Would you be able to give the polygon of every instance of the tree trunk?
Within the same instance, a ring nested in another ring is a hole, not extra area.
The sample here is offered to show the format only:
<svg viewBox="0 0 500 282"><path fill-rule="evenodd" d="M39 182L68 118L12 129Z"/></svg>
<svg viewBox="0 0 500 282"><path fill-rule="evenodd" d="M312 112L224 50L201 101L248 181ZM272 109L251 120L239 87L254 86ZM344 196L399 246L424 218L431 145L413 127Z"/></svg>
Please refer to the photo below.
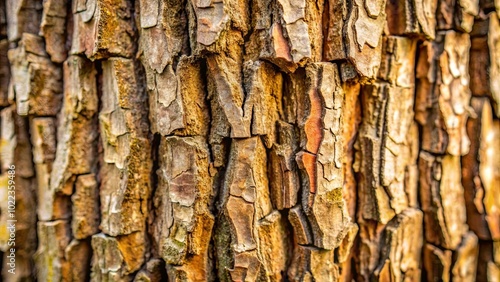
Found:
<svg viewBox="0 0 500 282"><path fill-rule="evenodd" d="M500 281L500 4L485 0L125 0L0 0L0 191L0 244L3 281L451 281Z"/></svg>

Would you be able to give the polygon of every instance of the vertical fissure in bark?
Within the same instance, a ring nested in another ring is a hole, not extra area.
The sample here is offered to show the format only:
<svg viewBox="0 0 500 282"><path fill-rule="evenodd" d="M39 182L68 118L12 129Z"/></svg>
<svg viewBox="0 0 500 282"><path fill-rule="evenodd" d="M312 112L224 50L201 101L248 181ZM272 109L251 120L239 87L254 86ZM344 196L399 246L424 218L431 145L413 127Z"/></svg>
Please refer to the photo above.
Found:
<svg viewBox="0 0 500 282"><path fill-rule="evenodd" d="M500 6L492 0L343 0L71 0L0 0L0 201L0 228L6 231L8 175L10 165L16 165L17 224L16 275L8 274L8 232L0 232L1 278L6 281L268 281L495 281L500 279L500 220L499 183L500 89Z"/></svg>

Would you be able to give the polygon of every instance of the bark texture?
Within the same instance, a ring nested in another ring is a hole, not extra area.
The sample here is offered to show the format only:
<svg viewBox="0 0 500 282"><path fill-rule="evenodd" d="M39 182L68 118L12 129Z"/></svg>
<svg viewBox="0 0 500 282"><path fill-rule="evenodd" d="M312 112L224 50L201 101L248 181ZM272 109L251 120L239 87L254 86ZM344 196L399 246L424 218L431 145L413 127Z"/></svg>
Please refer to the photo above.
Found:
<svg viewBox="0 0 500 282"><path fill-rule="evenodd" d="M491 0L9 0L0 0L0 245L3 281L468 281L500 281L500 2ZM15 165L16 209L15 274L9 272L9 174Z"/></svg>

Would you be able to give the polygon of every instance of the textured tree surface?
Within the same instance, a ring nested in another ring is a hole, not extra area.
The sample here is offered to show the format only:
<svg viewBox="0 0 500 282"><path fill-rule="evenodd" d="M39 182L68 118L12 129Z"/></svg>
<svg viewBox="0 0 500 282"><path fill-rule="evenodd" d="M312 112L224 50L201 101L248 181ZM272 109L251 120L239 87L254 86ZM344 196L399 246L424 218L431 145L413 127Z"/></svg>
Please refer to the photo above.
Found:
<svg viewBox="0 0 500 282"><path fill-rule="evenodd" d="M0 241L2 281L364 281L500 281L500 1L481 0L0 0ZM15 168L16 211L15 274L9 271L9 174L13 164Z"/></svg>

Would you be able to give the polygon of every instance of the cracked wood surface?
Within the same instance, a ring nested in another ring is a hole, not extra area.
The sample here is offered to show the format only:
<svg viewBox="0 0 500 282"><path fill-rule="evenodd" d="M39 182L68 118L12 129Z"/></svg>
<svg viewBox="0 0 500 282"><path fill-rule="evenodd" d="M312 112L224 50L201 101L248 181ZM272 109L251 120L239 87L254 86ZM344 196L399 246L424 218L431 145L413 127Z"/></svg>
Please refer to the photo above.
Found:
<svg viewBox="0 0 500 282"><path fill-rule="evenodd" d="M2 266L2 281L416 281L495 281L500 279L499 154L500 118L500 2L491 0L317 0L71 0L0 0L0 230L0 249L4 262L8 261L9 168L16 166L16 275L9 274L7 263Z"/></svg>

